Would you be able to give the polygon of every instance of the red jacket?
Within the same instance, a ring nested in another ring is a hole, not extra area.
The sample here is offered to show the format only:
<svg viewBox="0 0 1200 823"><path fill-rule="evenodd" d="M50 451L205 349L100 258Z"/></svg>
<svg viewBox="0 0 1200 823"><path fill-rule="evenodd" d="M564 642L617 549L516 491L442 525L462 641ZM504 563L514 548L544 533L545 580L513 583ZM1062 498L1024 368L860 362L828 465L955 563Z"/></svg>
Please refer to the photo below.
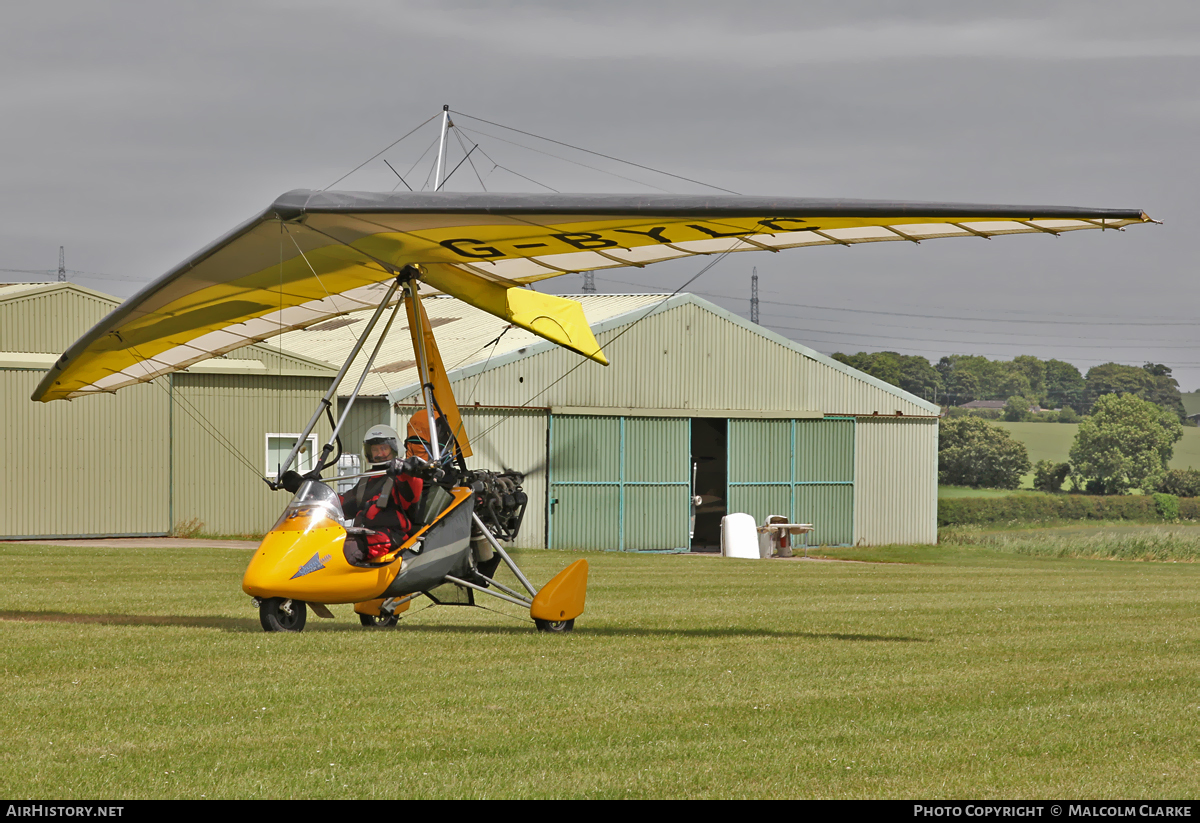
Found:
<svg viewBox="0 0 1200 823"><path fill-rule="evenodd" d="M366 537L367 551L372 558L381 556L400 546L410 537L414 530L409 514L412 507L420 500L423 489L423 479L404 475L393 478L386 476L362 478L357 485L339 498L345 515L354 519L355 524L370 529L378 533ZM391 492L381 501L383 493L389 485Z"/></svg>

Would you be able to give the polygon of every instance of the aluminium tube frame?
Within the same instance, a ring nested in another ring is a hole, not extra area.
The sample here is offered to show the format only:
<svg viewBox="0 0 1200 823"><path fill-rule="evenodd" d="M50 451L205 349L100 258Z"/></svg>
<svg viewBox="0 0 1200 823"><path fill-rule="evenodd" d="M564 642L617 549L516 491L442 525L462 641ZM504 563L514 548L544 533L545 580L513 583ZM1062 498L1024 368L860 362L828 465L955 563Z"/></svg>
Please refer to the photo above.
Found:
<svg viewBox="0 0 1200 823"><path fill-rule="evenodd" d="M433 392L424 340L425 328L421 321L423 312L419 295L419 287L415 278L407 281L404 286L405 298L411 301L413 306L412 320L419 374L428 420L430 437L429 442L429 454L432 462L438 462L441 456L433 405Z"/></svg>
<svg viewBox="0 0 1200 823"><path fill-rule="evenodd" d="M486 576L481 573L477 572L478 576L486 581L490 585L514 597L520 599L528 605L532 606L532 599L500 583L492 578Z"/></svg>
<svg viewBox="0 0 1200 823"><path fill-rule="evenodd" d="M460 587L479 591L510 603L527 608L531 606L531 601L520 600L461 579L447 574L444 579Z"/></svg>
<svg viewBox="0 0 1200 823"><path fill-rule="evenodd" d="M319 402L318 406L303 433L297 437L296 443L284 463L279 466L275 483L277 484L284 473L288 470L298 454L303 443L307 442L308 435L312 432L320 418L322 411L330 406L330 401L351 364L360 351L367 338L377 323L382 313L400 285L400 281L396 280L392 283L383 299L375 311L370 321L332 382L329 389ZM278 485L273 484L272 488L279 489Z"/></svg>
<svg viewBox="0 0 1200 823"><path fill-rule="evenodd" d="M296 442L286 460L281 465L270 488L281 488L277 484L285 471L292 467L292 462L300 452L300 444L307 443L308 437L316 426L321 414L329 405L330 398L334 395L354 360L359 353L367 339L392 297L400 286L400 281L396 280L392 283L384 297L380 302L365 329L344 363L326 392L317 405L317 411L312 413L312 418Z"/></svg>
<svg viewBox="0 0 1200 823"><path fill-rule="evenodd" d="M446 141L449 122L449 104L443 105L443 112L435 174L434 191L439 191L444 181L442 176L445 169L445 157Z"/></svg>
<svg viewBox="0 0 1200 823"><path fill-rule="evenodd" d="M353 405L356 401L362 386L383 344L387 337L402 304L398 301L367 362L364 366L358 381L343 410L326 445L326 449L335 443Z"/></svg>
<svg viewBox="0 0 1200 823"><path fill-rule="evenodd" d="M472 512L472 518L476 527L480 529L492 548L497 552L519 581L532 597L536 596L538 591L528 580L491 532L480 519L477 513Z"/></svg>

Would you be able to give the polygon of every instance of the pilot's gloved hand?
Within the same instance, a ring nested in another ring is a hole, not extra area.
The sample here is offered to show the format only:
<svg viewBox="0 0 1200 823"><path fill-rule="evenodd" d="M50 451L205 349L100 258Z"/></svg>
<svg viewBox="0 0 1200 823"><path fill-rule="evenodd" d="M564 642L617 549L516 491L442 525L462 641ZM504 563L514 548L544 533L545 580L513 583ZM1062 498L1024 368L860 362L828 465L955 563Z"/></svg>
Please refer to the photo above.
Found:
<svg viewBox="0 0 1200 823"><path fill-rule="evenodd" d="M282 475L278 484L290 493L295 494L303 483L304 479L300 474L293 470L289 470Z"/></svg>
<svg viewBox="0 0 1200 823"><path fill-rule="evenodd" d="M402 460L398 458L389 462L386 471L389 476L394 477L401 475L418 476L424 462L415 457L410 457Z"/></svg>

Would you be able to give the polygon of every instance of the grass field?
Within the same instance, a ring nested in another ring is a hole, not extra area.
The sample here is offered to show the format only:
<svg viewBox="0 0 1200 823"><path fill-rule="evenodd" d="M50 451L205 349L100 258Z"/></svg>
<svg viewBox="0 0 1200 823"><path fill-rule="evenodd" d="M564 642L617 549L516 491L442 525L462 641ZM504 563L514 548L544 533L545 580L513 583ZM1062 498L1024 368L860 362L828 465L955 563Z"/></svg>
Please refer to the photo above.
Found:
<svg viewBox="0 0 1200 823"><path fill-rule="evenodd" d="M6 707L1 720L0 795L15 798L685 797L1194 798L1200 794L1200 609L1200 564L1046 559L965 545L841 551L904 563L741 561L710 557L592 553L588 609L571 635L540 635L518 615L439 606L412 614L395 630L367 631L341 606L300 635L265 635L238 584L249 555L232 549L79 549L0 544L7 580L0 597ZM561 552L528 551L518 555L529 576L542 582L575 557Z"/></svg>
<svg viewBox="0 0 1200 823"><path fill-rule="evenodd" d="M1015 423L992 421L1010 432L1012 436L1025 444L1032 464L1044 459L1055 463L1066 462L1078 429L1078 424L1055 424L1024 422ZM1200 427L1183 427L1183 437L1175 446L1169 468L1200 468ZM1032 487L1032 472L1024 478L1023 486Z"/></svg>

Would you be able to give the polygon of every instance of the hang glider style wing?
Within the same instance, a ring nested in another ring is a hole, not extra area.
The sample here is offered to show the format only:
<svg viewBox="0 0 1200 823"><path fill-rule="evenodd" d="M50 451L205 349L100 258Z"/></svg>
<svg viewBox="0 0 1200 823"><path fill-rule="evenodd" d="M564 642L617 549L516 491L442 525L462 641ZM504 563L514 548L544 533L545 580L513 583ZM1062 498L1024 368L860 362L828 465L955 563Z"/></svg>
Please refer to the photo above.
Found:
<svg viewBox="0 0 1200 823"><path fill-rule="evenodd" d="M287 193L266 209L144 288L71 346L37 387L32 399L45 401L113 391L274 336L379 304L395 273L410 263L422 270L422 282L602 363L606 362L577 302L522 288L527 284L566 273L651 263L688 256L825 245L1032 233L1058 234L1083 229L1117 229L1151 220L1140 210L728 196L624 195L543 195L483 193L367 193L299 190Z"/></svg>

